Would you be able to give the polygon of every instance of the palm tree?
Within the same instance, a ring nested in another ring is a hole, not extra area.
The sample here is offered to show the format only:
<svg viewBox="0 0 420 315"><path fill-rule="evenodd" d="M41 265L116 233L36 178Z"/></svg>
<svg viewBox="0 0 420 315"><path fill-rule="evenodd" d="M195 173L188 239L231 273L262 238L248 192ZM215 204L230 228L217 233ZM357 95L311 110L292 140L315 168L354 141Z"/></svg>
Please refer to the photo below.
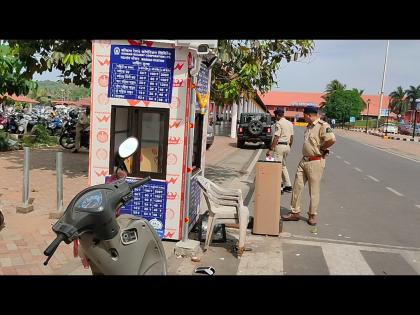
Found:
<svg viewBox="0 0 420 315"><path fill-rule="evenodd" d="M343 90L347 87L345 86L347 85L343 84L336 79L333 79L327 86L325 92L328 94L330 94L334 92L335 91L339 90Z"/></svg>
<svg viewBox="0 0 420 315"><path fill-rule="evenodd" d="M328 101L328 97L334 92L339 90L343 90L347 87L345 86L347 85L343 84L336 79L334 79L328 84L327 85L325 90L325 94L320 97L324 100L324 101L320 103L320 106L321 108L325 106Z"/></svg>
<svg viewBox="0 0 420 315"><path fill-rule="evenodd" d="M420 98L420 85L416 86L418 87L410 86L411 87L404 92L406 92L408 101L411 106L410 107L411 111L412 109L413 118L414 120L414 114L416 106L416 99Z"/></svg>
<svg viewBox="0 0 420 315"><path fill-rule="evenodd" d="M358 93L364 106L365 109L367 105L367 104L363 98L362 95L364 92L364 90L358 90L357 88L353 88L352 90Z"/></svg>
<svg viewBox="0 0 420 315"><path fill-rule="evenodd" d="M392 112L398 115L403 115L407 111L409 102L407 98L406 97L406 93L400 85L397 89L389 94L390 98L390 102L389 105Z"/></svg>

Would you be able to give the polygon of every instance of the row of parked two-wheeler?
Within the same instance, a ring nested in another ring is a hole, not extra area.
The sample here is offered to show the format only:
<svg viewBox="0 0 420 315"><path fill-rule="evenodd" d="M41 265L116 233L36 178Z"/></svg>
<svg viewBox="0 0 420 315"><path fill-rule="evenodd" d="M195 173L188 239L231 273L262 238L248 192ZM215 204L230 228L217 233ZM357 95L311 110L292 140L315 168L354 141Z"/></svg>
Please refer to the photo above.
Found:
<svg viewBox="0 0 420 315"><path fill-rule="evenodd" d="M6 113L0 113L0 130L14 134L32 133L36 125L44 125L51 135L60 137L59 142L62 147L66 149L73 149L75 146L76 126L79 113L77 110L71 110L69 113L54 117L51 117L50 114L35 114L37 113L27 114L18 112ZM81 146L89 148L89 130L82 130L81 141Z"/></svg>
<svg viewBox="0 0 420 315"><path fill-rule="evenodd" d="M43 115L39 115L35 113L27 114L19 112L13 112L11 113L0 113L0 131L8 132L14 134L20 134L29 133L33 130L36 125L44 125L50 133L52 135L58 135L61 133L61 129L63 125L63 118L57 117L52 118L45 114Z"/></svg>

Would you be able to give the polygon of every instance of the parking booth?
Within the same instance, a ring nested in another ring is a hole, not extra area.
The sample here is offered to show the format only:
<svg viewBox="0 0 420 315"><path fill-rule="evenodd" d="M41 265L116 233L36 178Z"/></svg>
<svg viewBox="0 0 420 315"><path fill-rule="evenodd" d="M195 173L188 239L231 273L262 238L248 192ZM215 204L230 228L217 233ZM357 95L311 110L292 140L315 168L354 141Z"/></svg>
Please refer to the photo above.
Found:
<svg viewBox="0 0 420 315"><path fill-rule="evenodd" d="M147 218L162 239L180 240L190 231L199 218L200 190L195 178L204 173L211 67L217 59L213 51L217 46L217 41L123 40L94 40L92 50L91 133L89 159L89 185L102 184L109 180L116 167L118 147L127 138L133 136L139 140L139 148L129 161L128 181L151 176L152 181L141 187L135 189L133 200L122 208L119 212Z"/></svg>

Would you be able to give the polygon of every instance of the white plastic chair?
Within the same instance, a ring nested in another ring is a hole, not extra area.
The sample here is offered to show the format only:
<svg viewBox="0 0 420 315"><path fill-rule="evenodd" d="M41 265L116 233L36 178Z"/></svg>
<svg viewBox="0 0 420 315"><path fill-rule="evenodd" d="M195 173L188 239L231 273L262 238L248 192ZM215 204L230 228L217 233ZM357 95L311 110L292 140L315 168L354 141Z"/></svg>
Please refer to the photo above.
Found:
<svg viewBox="0 0 420 315"><path fill-rule="evenodd" d="M206 238L204 248L206 251L210 245L212 240L214 227L218 224L239 224L239 243L237 252L238 256L241 256L245 248L246 231L249 220L249 208L243 205L242 191L239 189L232 189L222 188L209 180L202 176L197 176L197 182L202 190L208 207L209 213Z"/></svg>

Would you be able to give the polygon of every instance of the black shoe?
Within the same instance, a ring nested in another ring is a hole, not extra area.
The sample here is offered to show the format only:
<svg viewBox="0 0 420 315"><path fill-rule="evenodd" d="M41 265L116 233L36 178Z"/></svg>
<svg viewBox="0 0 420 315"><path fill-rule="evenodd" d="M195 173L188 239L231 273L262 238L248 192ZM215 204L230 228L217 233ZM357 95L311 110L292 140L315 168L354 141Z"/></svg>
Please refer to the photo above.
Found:
<svg viewBox="0 0 420 315"><path fill-rule="evenodd" d="M71 152L74 153L78 153L78 149L75 149Z"/></svg>
<svg viewBox="0 0 420 315"><path fill-rule="evenodd" d="M283 192L286 192L291 193L292 191L292 187L291 186L287 186L283 188Z"/></svg>

